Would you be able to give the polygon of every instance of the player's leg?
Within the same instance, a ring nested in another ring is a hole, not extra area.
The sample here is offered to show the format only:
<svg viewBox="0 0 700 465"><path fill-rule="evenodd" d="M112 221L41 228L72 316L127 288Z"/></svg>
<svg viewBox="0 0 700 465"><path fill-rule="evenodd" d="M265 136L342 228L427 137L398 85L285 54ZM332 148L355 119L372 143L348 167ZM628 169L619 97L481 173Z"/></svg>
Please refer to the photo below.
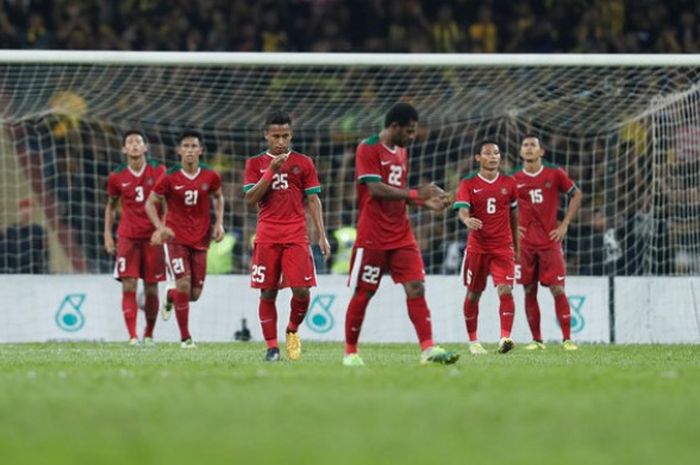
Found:
<svg viewBox="0 0 700 465"><path fill-rule="evenodd" d="M310 287L316 286L316 275L312 252L308 244L289 244L284 248L281 259L281 265L283 280L283 287L290 286L292 291L289 320L285 331L287 356L291 360L296 360L300 358L301 352L301 343L298 333L298 328L302 323L308 311L310 302Z"/></svg>
<svg viewBox="0 0 700 465"><path fill-rule="evenodd" d="M523 285L525 297L524 296L525 311L533 341L524 348L527 350L536 350L545 348L541 334L540 324L541 316L537 297L538 289L539 267L539 255L537 251L525 248L521 248L520 255L520 261L516 269L516 278L519 283Z"/></svg>
<svg viewBox="0 0 700 465"><path fill-rule="evenodd" d="M378 288L381 280L386 261L386 251L359 248L355 247L352 253L348 284L354 291L347 308L345 322L345 348L343 364L347 366L357 366L364 364L358 353L358 343L367 307L372 297Z"/></svg>
<svg viewBox="0 0 700 465"><path fill-rule="evenodd" d="M191 266L190 249L183 245L168 243L167 250L168 264L175 278L175 288L171 294L173 299L173 304L176 318L180 332L181 338L181 347L186 348L194 347L189 329L189 319L191 284Z"/></svg>
<svg viewBox="0 0 700 465"><path fill-rule="evenodd" d="M515 265L514 258L509 255L493 255L490 260L489 267L495 285L496 285L499 298L499 313L501 332L498 349L498 353L508 353L514 346L511 335L514 318L515 307L512 292L514 282L515 270Z"/></svg>
<svg viewBox="0 0 700 465"><path fill-rule="evenodd" d="M138 309L136 297L137 285L137 281L141 274L141 255L139 245L139 241L119 237L117 244L117 250L114 277L122 282L122 310L124 319L128 334L130 345L139 345L136 327Z"/></svg>
<svg viewBox="0 0 700 465"><path fill-rule="evenodd" d="M130 345L138 345L137 327L136 329L138 309L136 297L137 287L137 279L133 278L122 278L122 310L125 323L128 333Z"/></svg>
<svg viewBox="0 0 700 465"><path fill-rule="evenodd" d="M167 279L164 295L162 299L162 304L160 312L163 321L168 321L171 317L174 306L175 294L176 291L175 286L175 273L171 264L170 254L168 244L163 244L162 249L163 249L164 261Z"/></svg>
<svg viewBox="0 0 700 465"><path fill-rule="evenodd" d="M146 327L144 331L143 340L144 344L148 346L153 346L153 335L158 313L159 302L158 295L158 283L150 283L144 282L145 294L145 307Z"/></svg>
<svg viewBox="0 0 700 465"><path fill-rule="evenodd" d="M479 304L481 295L486 286L488 274L488 256L483 254L473 253L468 254L465 252L461 272L462 280L467 290L463 307L463 313L469 340L469 350L472 355L483 355L487 353L478 340L478 326Z"/></svg>
<svg viewBox="0 0 700 465"><path fill-rule="evenodd" d="M561 248L547 250L542 252L541 256L541 260L543 271L541 274L541 282L549 287L554 300L556 316L562 332L562 337L564 342L563 347L566 350L577 350L577 346L571 341L571 315L570 306L565 291L565 282L566 272L564 256Z"/></svg>
<svg viewBox="0 0 700 465"><path fill-rule="evenodd" d="M267 244L255 243L251 263L251 288L260 289L259 312L259 318L263 335L267 348L265 356L265 361L279 361L279 352L277 336L277 311L276 306L277 290L280 284L282 246L273 244Z"/></svg>
<svg viewBox="0 0 700 465"><path fill-rule="evenodd" d="M150 245L149 241L143 241L142 246L144 257L142 275L144 283L145 295L145 308L146 326L143 340L145 345L153 346L153 334L157 318L159 305L158 290L158 282L165 280L165 270L164 251L162 246L156 246Z"/></svg>

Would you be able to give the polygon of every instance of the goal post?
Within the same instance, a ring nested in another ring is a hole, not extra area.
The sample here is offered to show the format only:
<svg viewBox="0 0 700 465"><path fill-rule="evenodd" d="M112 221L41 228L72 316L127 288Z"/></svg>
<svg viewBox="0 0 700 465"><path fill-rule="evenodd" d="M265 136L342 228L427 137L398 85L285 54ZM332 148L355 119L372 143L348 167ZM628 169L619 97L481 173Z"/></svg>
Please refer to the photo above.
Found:
<svg viewBox="0 0 700 465"><path fill-rule="evenodd" d="M0 270L9 273L109 272L113 261L102 249L102 221L107 173L121 161L120 134L132 126L144 130L150 142L150 156L174 164L174 139L183 128L194 127L205 133L207 162L222 173L227 206L225 227L236 235L235 272L246 273L256 214L241 200L244 160L263 149L262 123L266 114L273 109L289 110L294 120L294 148L314 157L324 189L321 195L330 232L355 224L357 212L354 190L354 148L360 140L380 130L383 113L397 100L414 103L421 117L418 139L410 148L410 184L433 181L453 191L462 175L475 168L472 157L479 140L490 137L501 142L506 171L517 165L520 138L531 131L541 136L547 160L563 166L584 191L584 203L566 239L567 266L571 275L679 275L700 273L700 198L698 168L700 161L700 55L528 55L215 53L56 51L1 51L0 56L0 149L0 175L2 196ZM409 213L430 274L458 273L466 232L451 210L439 215L411 208Z"/></svg>

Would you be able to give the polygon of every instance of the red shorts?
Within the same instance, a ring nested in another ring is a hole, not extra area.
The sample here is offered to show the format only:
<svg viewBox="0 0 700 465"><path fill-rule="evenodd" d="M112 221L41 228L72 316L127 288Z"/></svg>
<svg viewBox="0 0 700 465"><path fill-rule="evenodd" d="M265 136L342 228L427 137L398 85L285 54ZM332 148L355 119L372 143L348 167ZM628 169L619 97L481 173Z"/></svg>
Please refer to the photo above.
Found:
<svg viewBox="0 0 700 465"><path fill-rule="evenodd" d="M142 279L147 283L154 283L165 280L165 266L163 248L159 246L154 246L150 244L150 239L134 239L119 237L117 243L117 253L115 267L113 276L117 279L129 278Z"/></svg>
<svg viewBox="0 0 700 465"><path fill-rule="evenodd" d="M515 266L514 257L510 254L472 253L465 253L462 269L462 276L464 285L471 291L476 292L481 292L485 289L488 275L492 275L495 287L503 284L512 286L514 284Z"/></svg>
<svg viewBox="0 0 700 465"><path fill-rule="evenodd" d="M520 264L520 277L518 280L519 284L527 285L535 283L539 280L540 283L545 286L556 285L564 285L566 274L566 267L563 252L561 247L539 250L525 248L521 248L519 266Z"/></svg>
<svg viewBox="0 0 700 465"><path fill-rule="evenodd" d="M361 289L369 291L376 291L379 286L382 276L386 270L390 271L394 283L404 283L414 281L424 281L425 273L423 260L418 246L415 244L397 249L381 250L353 247L348 285L354 289Z"/></svg>
<svg viewBox="0 0 700 465"><path fill-rule="evenodd" d="M310 245L303 243L273 244L269 243L255 243L251 265L251 287L263 289L279 289L287 287L312 287L316 285L316 274Z"/></svg>
<svg viewBox="0 0 700 465"><path fill-rule="evenodd" d="M185 277L189 276L192 288L202 288L206 277L207 250L201 250L180 244L168 243L164 245L167 264L167 270L170 277L176 280Z"/></svg>

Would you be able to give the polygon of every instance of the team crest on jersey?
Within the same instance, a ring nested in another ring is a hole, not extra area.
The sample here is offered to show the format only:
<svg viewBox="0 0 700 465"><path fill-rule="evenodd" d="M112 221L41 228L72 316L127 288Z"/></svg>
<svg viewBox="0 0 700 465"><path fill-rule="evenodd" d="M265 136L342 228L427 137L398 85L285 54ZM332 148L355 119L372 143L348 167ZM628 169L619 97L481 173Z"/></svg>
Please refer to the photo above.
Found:
<svg viewBox="0 0 700 465"><path fill-rule="evenodd" d="M301 172L301 168L297 165L293 165L290 170L292 174L297 175Z"/></svg>
<svg viewBox="0 0 700 465"><path fill-rule="evenodd" d="M209 184L207 183L203 183L205 184L202 184L201 188L203 191L207 191L209 187Z"/></svg>
<svg viewBox="0 0 700 465"><path fill-rule="evenodd" d="M506 195L507 193L507 189L504 187L501 188L501 193L502 195Z"/></svg>
<svg viewBox="0 0 700 465"><path fill-rule="evenodd" d="M149 185L149 186L154 184L154 179L151 177L150 177L146 179L146 184Z"/></svg>
<svg viewBox="0 0 700 465"><path fill-rule="evenodd" d="M550 181L546 181L545 184L545 188L549 189L550 187L551 189L551 183Z"/></svg>

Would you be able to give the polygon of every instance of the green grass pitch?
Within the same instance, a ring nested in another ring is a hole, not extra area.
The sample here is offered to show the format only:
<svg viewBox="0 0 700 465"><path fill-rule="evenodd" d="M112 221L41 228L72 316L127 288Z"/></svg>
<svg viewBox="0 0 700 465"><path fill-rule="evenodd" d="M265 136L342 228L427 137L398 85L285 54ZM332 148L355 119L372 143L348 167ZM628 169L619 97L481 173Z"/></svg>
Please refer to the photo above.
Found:
<svg viewBox="0 0 700 465"><path fill-rule="evenodd" d="M196 351L184 351L174 344L160 344L156 349L133 349L120 344L0 344L0 462L7 464L356 464L564 464L696 464L700 453L700 346L625 346L583 345L578 353L565 353L555 344L543 352L529 353L517 348L507 355L468 356L464 345L447 345L462 352L462 359L454 366L419 366L417 345L360 345L366 368L341 367L342 344L305 343L302 361L263 364L261 343L200 344Z"/></svg>

